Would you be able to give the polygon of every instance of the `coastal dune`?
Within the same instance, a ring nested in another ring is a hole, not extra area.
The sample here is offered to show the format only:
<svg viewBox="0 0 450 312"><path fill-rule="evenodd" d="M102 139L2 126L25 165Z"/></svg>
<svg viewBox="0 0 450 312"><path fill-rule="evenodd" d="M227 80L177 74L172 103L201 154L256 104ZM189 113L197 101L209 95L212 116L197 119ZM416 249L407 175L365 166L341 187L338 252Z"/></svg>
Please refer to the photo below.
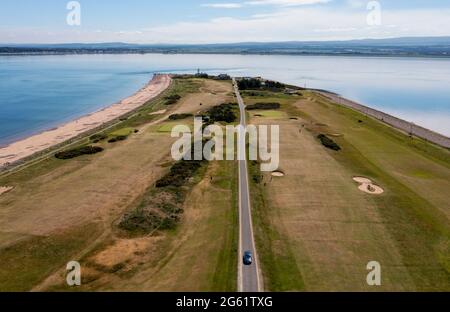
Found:
<svg viewBox="0 0 450 312"><path fill-rule="evenodd" d="M120 117L134 110L159 95L170 86L171 78L169 75L155 75L151 81L143 88L131 96L119 102L94 113L90 114L51 130L46 131L16 142L0 149L0 167L7 166L20 160L64 142L96 128L104 124Z"/></svg>

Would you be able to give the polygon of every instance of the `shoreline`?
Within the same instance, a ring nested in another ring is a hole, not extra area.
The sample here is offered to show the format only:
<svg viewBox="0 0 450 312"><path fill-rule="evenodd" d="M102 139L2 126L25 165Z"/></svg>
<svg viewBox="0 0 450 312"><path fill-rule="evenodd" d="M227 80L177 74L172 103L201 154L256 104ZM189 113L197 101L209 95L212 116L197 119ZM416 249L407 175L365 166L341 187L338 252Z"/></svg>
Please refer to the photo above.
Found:
<svg viewBox="0 0 450 312"><path fill-rule="evenodd" d="M38 134L19 140L0 148L0 168L9 166L33 155L64 143L81 135L108 123L125 115L138 108L159 95L169 87L172 79L169 75L165 74L159 75L155 74L152 80L144 87L132 95L105 108L68 122L58 127L44 131Z"/></svg>
<svg viewBox="0 0 450 312"><path fill-rule="evenodd" d="M414 136L437 145L443 148L450 149L450 138L445 135L397 117L384 112L359 103L344 97L331 91L315 89L310 89L315 92L332 101L339 105L352 109L371 117L400 131L412 137Z"/></svg>
<svg viewBox="0 0 450 312"><path fill-rule="evenodd" d="M144 55L149 54L172 55L230 55L253 56L321 56L352 57L384 58L415 58L446 59L446 60L450 59L450 54L435 55L419 54L409 54L405 55L399 54L369 54L341 53L298 53L256 52L249 53L243 52L209 52L205 51L193 52L167 52L155 51L153 52L129 50L131 51L117 52L103 52L99 53L94 51L90 52L56 52L54 53L48 52L39 53L41 52L5 53L0 53L0 57L3 56L58 56L89 55L138 55L142 54Z"/></svg>

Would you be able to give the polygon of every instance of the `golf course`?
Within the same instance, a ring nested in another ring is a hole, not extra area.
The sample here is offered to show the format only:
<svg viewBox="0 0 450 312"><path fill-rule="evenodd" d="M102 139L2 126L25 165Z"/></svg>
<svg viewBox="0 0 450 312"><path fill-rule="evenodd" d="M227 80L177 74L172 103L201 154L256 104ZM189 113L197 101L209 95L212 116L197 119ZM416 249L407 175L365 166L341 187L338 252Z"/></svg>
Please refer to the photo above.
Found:
<svg viewBox="0 0 450 312"><path fill-rule="evenodd" d="M186 75L173 75L169 85L162 93L113 122L35 157L0 174L0 291L237 291L239 254L238 161L175 161L171 156L171 147L176 139L171 136L172 128L178 124L193 128L194 116L200 116L221 127L237 124L240 116L232 81ZM397 129L362 113L335 103L318 91L275 83L265 87L245 87L240 90L247 109L247 124L280 126L279 169L273 172L262 172L258 160L248 161L249 194L255 244L265 291L450 291L450 151ZM66 263L77 260L81 266L81 286L71 287L66 284ZM371 286L367 283L368 263L374 261L381 265L381 285Z"/></svg>

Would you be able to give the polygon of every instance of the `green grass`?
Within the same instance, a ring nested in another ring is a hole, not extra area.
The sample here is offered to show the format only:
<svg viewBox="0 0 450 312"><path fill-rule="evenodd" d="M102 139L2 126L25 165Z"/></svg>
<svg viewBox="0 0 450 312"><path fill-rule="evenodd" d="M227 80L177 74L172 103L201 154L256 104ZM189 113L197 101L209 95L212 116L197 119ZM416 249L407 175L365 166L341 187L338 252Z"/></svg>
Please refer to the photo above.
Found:
<svg viewBox="0 0 450 312"><path fill-rule="evenodd" d="M223 217L225 221L224 231L222 235L223 239L217 258L214 274L212 274L210 291L225 292L233 292L237 290L237 265L236 260L238 256L239 224L238 217L238 207L237 166L235 162L229 161L221 161L219 169L214 177L213 186L226 190L231 190L231 197L229 201L231 205L228 207L224 207L225 212Z"/></svg>
<svg viewBox="0 0 450 312"><path fill-rule="evenodd" d="M0 291L30 291L32 287L42 281L50 274L61 268L70 261L77 260L76 255L77 251L87 245L89 241L93 241L100 234L99 227L95 224L89 224L84 226L64 233L52 235L47 237L33 237L19 242L11 246L5 247L0 249Z"/></svg>
<svg viewBox="0 0 450 312"><path fill-rule="evenodd" d="M126 127L114 131L110 133L110 136L116 137L117 136L128 136L134 132L135 128L127 127Z"/></svg>
<svg viewBox="0 0 450 312"><path fill-rule="evenodd" d="M342 153L330 153L337 161L357 175L371 177L385 188L386 192L383 196L379 196L372 199L378 205L378 211L382 217L387 228L394 239L401 254L402 259L415 283L417 290L425 291L436 290L450 290L450 273L449 266L450 250L448 246L450 239L450 229L448 219L442 211L446 207L439 207L432 202L433 194L420 194L402 176L406 175L431 181L445 177L445 171L449 169L450 160L448 151L416 138L412 139L406 135L386 125L347 108L325 102L318 102L314 122L323 121L338 132L345 132L345 137L334 138L342 147ZM363 120L363 124L358 124L358 120ZM444 187L438 183L437 188ZM440 165L443 171L437 170Z"/></svg>
<svg viewBox="0 0 450 312"><path fill-rule="evenodd" d="M263 111L265 110L259 111L259 110L252 111L252 113L253 116L258 115L261 117L270 118L282 118L286 117L286 113L281 111L271 110Z"/></svg>
<svg viewBox="0 0 450 312"><path fill-rule="evenodd" d="M403 263L413 282L414 290L423 291L450 290L450 230L449 223L444 211L448 211L448 207L435 196L440 193L445 196L450 164L449 151L417 138L412 138L376 120L367 117L360 113L344 107L332 104L310 92L303 92L305 98L311 98L316 101L299 105L300 109L290 105L301 98L289 98L284 95L266 93L265 102L277 101L283 104L281 110L290 116L302 118L310 133L304 134L316 136L321 133L340 133L344 136L332 137L342 148L342 152L326 151L349 172L349 180L352 175L370 177L386 190L382 196L370 196L370 201L375 204L376 213L380 215L383 225L395 243L395 247L400 255L399 262ZM276 224L271 223L284 207L273 207L268 201L268 189L252 182L251 189L257 247L268 290L302 290L321 283L304 285L301 272L309 276L308 265L295 258L292 251L301 253L301 246L297 246L295 240L278 233ZM261 102L262 96L244 98L246 103ZM391 281L401 288L401 281L395 281L395 269L390 273ZM425 191L419 192L421 187L429 187L429 192ZM253 166L249 169L255 173L257 169ZM339 285L334 290L340 290Z"/></svg>
<svg viewBox="0 0 450 312"><path fill-rule="evenodd" d="M302 291L305 287L301 272L298 266L293 252L292 252L289 239L277 230L274 224L272 215L274 212L267 200L266 190L263 185L255 183L252 176L261 174L259 165L254 162L249 162L250 191L253 215L254 231L256 246L261 267L263 273L265 290L274 292L287 291Z"/></svg>
<svg viewBox="0 0 450 312"><path fill-rule="evenodd" d="M190 128L192 131L192 126L190 125L178 122L165 122L158 128L158 132L163 133L171 133L174 127L177 126L186 126Z"/></svg>

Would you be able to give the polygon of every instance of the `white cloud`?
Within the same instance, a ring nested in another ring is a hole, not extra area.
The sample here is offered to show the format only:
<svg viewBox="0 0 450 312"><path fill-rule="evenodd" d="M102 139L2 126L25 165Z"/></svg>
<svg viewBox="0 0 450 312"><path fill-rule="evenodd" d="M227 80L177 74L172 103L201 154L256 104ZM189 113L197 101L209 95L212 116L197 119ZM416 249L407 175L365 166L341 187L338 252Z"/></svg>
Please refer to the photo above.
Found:
<svg viewBox="0 0 450 312"><path fill-rule="evenodd" d="M315 40L338 40L411 36L450 36L450 9L434 9L382 10L383 25L379 26L369 27L366 22L367 11L363 10L334 10L324 7L279 8L268 14L258 14L245 18L224 17L212 19L207 21L181 22L142 29L126 29L120 33L103 29L101 33L93 31L53 30L51 35L45 35L47 29L17 29L13 31L5 29L0 29L0 42L11 42L11 32L16 35L14 42L98 42L119 41L145 43L209 43L259 41L292 41Z"/></svg>
<svg viewBox="0 0 450 312"><path fill-rule="evenodd" d="M200 5L203 7L216 8L232 9L239 8L243 7L242 6L242 4L238 3L208 3Z"/></svg>
<svg viewBox="0 0 450 312"><path fill-rule="evenodd" d="M220 42L267 41L339 40L370 38L379 38L407 36L439 36L450 35L450 19L448 19L450 9L432 10L413 10L383 11L383 26L369 27L366 22L367 11L340 10L340 11L322 8L290 8L281 10L268 14L258 14L248 18L240 18L223 17L204 22L185 22L148 28L145 33L154 42L180 42L197 43Z"/></svg>
<svg viewBox="0 0 450 312"><path fill-rule="evenodd" d="M253 0L251 1L246 1L245 4L254 5L269 5L290 6L295 6L308 5L326 3L327 3L333 0Z"/></svg>

